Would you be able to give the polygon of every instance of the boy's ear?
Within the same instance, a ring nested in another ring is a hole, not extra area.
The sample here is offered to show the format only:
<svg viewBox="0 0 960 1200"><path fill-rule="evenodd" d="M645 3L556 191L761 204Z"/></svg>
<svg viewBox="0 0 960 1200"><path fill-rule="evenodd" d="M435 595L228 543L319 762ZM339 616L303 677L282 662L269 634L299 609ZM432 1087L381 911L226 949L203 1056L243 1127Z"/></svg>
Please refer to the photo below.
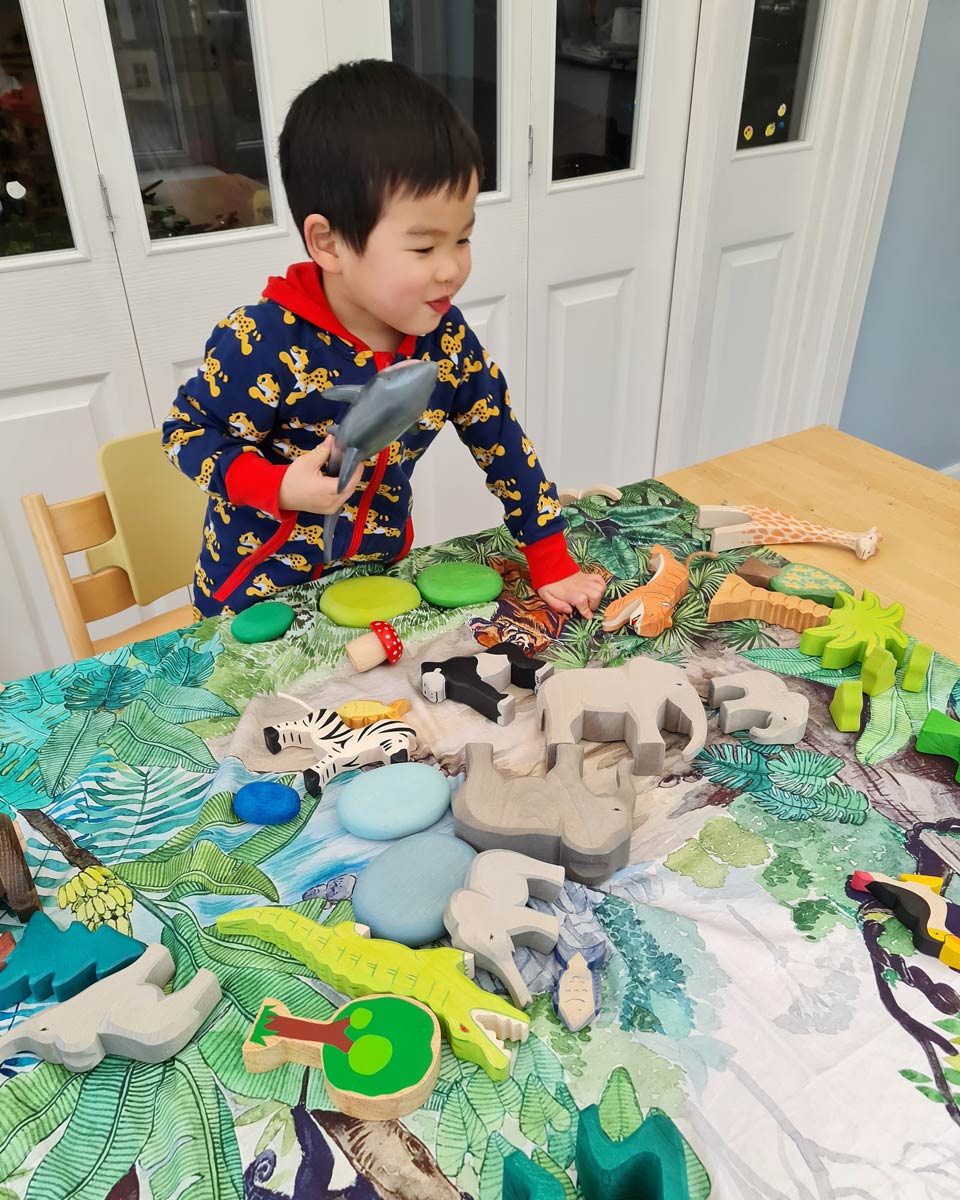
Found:
<svg viewBox="0 0 960 1200"><path fill-rule="evenodd" d="M326 217L320 214L311 214L304 220L303 235L307 251L310 257L325 273L342 273L342 267L339 254L339 243Z"/></svg>

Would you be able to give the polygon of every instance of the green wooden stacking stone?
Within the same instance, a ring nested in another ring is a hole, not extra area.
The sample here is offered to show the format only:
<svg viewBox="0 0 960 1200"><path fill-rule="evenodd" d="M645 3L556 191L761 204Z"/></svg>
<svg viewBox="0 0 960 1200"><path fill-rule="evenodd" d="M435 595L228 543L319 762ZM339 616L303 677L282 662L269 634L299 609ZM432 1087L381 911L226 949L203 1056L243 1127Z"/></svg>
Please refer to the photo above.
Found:
<svg viewBox="0 0 960 1200"><path fill-rule="evenodd" d="M916 749L919 753L938 755L951 758L957 762L958 766L955 778L960 784L960 722L954 720L946 714L932 709L927 715L916 738Z"/></svg>
<svg viewBox="0 0 960 1200"><path fill-rule="evenodd" d="M897 665L892 653L884 648L877 646L868 655L864 661L861 672L861 680L863 693L872 697L879 695L891 689L895 683Z"/></svg>
<svg viewBox="0 0 960 1200"><path fill-rule="evenodd" d="M932 646L919 642L915 644L904 672L902 687L904 691L913 692L918 692L923 688L933 655Z"/></svg>
<svg viewBox="0 0 960 1200"><path fill-rule="evenodd" d="M849 680L841 683L836 689L829 707L830 713L838 730L842 732L858 732L860 728L863 703L863 688L860 680Z"/></svg>
<svg viewBox="0 0 960 1200"><path fill-rule="evenodd" d="M265 601L254 605L238 614L231 623L231 633L236 640L245 643L256 643L275 640L283 636L293 623L296 614L292 606L280 601Z"/></svg>
<svg viewBox="0 0 960 1200"><path fill-rule="evenodd" d="M503 586L503 580L497 571L485 565L466 562L450 562L433 565L420 572L416 580L416 585L424 599L437 607L452 608L488 602L498 598Z"/></svg>
<svg viewBox="0 0 960 1200"><path fill-rule="evenodd" d="M332 584L322 592L319 603L320 611L336 624L346 627L367 628L373 621L389 621L398 615L416 608L421 604L421 594L412 583L392 577L378 575L346 579Z"/></svg>
<svg viewBox="0 0 960 1200"><path fill-rule="evenodd" d="M801 563L788 563L769 583L770 590L784 594L810 599L831 608L835 605L838 595L842 593L853 594L853 587L819 567Z"/></svg>

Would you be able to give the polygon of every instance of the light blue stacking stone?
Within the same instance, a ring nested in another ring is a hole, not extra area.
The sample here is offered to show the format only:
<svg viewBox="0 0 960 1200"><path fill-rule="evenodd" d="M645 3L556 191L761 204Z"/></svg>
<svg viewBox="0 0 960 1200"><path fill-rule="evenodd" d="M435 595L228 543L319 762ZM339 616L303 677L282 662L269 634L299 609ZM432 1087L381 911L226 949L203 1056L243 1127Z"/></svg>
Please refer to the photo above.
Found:
<svg viewBox="0 0 960 1200"><path fill-rule="evenodd" d="M358 773L344 783L337 793L337 815L342 825L355 836L372 840L393 840L426 830L444 815L450 803L450 786L447 777L438 769L427 764L410 762L386 765L374 770Z"/></svg>
<svg viewBox="0 0 960 1200"><path fill-rule="evenodd" d="M352 898L355 920L370 927L372 936L396 941L412 947L418 947L444 936L443 914L450 895L462 886L476 852L471 846L448 833L427 831L404 839L387 849L365 869L358 879Z"/></svg>

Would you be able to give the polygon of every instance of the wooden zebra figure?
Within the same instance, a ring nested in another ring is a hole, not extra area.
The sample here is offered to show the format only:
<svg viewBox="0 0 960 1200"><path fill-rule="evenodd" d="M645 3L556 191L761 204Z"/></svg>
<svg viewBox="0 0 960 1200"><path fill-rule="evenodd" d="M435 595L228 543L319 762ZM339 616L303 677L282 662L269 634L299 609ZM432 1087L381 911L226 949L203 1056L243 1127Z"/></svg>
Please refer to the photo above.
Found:
<svg viewBox="0 0 960 1200"><path fill-rule="evenodd" d="M408 762L410 750L416 745L416 730L394 718L379 720L359 729L352 729L342 721L334 709L308 710L302 718L279 723L264 729L265 744L274 755L289 747L314 748L319 756L315 766L304 771L304 783L307 791L316 797L339 772L355 769L370 762Z"/></svg>

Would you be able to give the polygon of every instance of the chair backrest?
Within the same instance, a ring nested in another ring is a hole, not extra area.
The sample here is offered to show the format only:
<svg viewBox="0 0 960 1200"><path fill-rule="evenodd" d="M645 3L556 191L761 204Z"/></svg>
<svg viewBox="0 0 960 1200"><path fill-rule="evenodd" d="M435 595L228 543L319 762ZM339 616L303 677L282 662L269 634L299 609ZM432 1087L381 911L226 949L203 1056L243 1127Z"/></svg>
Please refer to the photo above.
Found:
<svg viewBox="0 0 960 1200"><path fill-rule="evenodd" d="M190 583L200 542L205 499L199 488L170 465L162 451L159 429L107 442L100 450L100 468L106 491L49 506L41 494L24 495L22 501L72 654L80 659L130 641L123 633L93 642L86 624L135 606L146 605ZM191 622L189 607L159 616L135 628L146 638ZM91 574L71 578L64 556L84 550Z"/></svg>
<svg viewBox="0 0 960 1200"><path fill-rule="evenodd" d="M129 580L121 567L110 567L95 574L71 578L64 556L104 542L116 533L109 507L104 493L96 493L79 499L48 505L41 494L24 495L22 502L71 651L79 659L96 652L86 624L134 606L135 601Z"/></svg>
<svg viewBox="0 0 960 1200"><path fill-rule="evenodd" d="M191 582L200 545L206 499L199 487L169 463L162 449L160 429L107 441L99 451L99 468L116 533L106 543L89 548L86 556L92 573L114 565L125 570L136 603L144 606Z"/></svg>

